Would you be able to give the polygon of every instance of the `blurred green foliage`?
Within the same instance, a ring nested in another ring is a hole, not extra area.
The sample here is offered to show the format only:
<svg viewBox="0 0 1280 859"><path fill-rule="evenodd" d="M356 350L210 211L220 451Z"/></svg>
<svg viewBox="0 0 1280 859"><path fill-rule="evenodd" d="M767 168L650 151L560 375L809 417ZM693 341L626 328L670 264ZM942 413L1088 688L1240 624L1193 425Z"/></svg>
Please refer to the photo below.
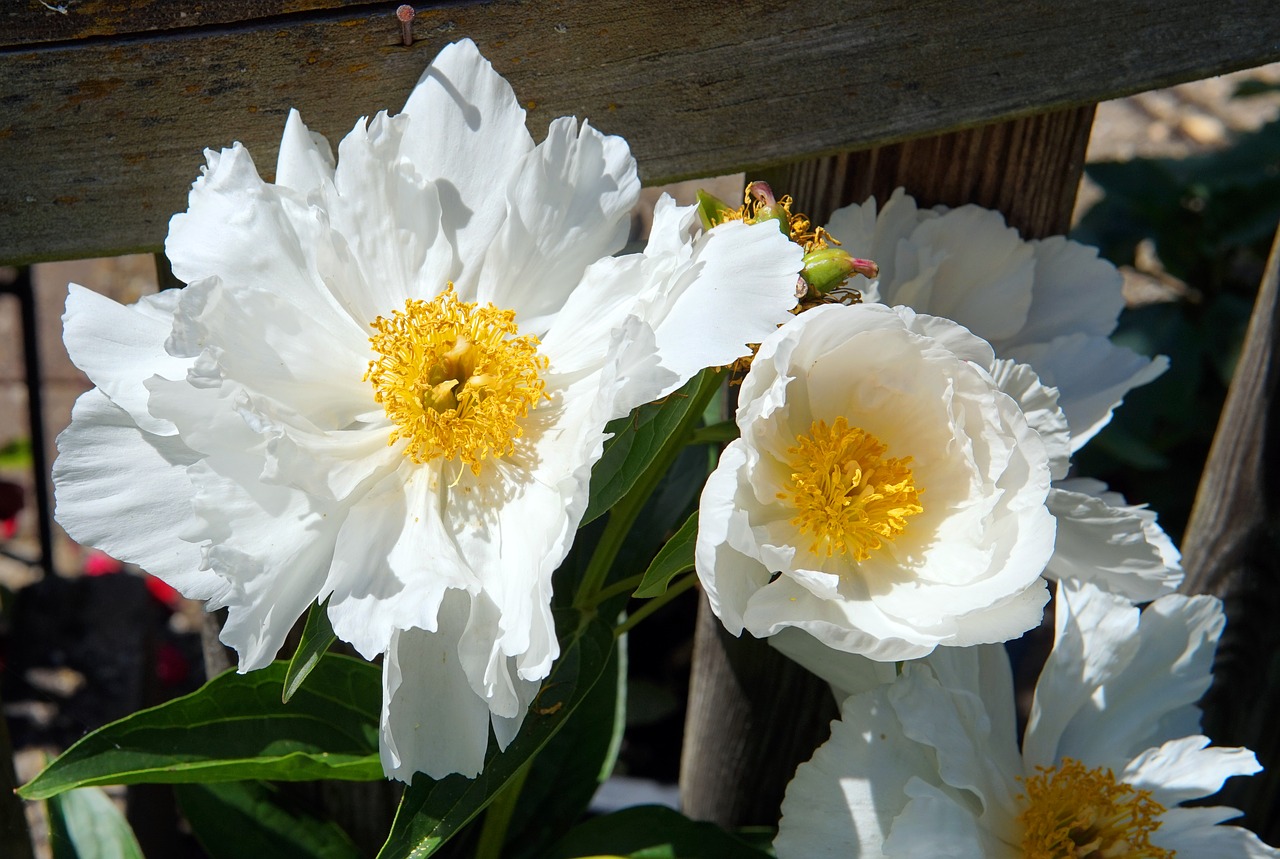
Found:
<svg viewBox="0 0 1280 859"><path fill-rule="evenodd" d="M1165 529L1178 541L1186 525L1199 478L1240 349L1252 305L1280 215L1280 119L1239 137L1227 149L1184 159L1139 159L1089 164L1085 171L1105 191L1105 198L1086 213L1072 237L1097 248L1116 265L1133 265L1140 242L1150 241L1166 272L1188 286L1175 300L1126 310L1113 340L1146 355L1167 354L1172 361L1168 372L1150 385L1132 392L1109 426L1075 458L1080 473L1105 479L1133 503L1149 502L1159 513ZM1271 85L1241 86L1236 96L1271 91Z"/></svg>

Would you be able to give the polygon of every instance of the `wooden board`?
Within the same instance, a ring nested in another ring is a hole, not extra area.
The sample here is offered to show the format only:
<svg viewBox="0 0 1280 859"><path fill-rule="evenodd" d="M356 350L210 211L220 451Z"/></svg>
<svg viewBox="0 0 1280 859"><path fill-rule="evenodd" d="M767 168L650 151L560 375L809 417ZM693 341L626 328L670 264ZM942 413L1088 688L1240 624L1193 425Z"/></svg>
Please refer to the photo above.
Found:
<svg viewBox="0 0 1280 859"><path fill-rule="evenodd" d="M170 214L185 207L185 192L202 164L201 150L242 140L269 171L287 109L296 105L312 127L336 140L363 114L398 106L439 47L464 35L475 39L528 107L535 138L554 116L574 113L630 140L646 183L713 175L952 130L1199 78L1280 58L1280 19L1271 0L1124 2L1109 0L997 2L941 0L861 0L842 3L597 0L593 2L456 3L419 11L414 46L402 47L393 4L323 9L217 27L200 27L0 48L0 263L86 256L160 247Z"/></svg>

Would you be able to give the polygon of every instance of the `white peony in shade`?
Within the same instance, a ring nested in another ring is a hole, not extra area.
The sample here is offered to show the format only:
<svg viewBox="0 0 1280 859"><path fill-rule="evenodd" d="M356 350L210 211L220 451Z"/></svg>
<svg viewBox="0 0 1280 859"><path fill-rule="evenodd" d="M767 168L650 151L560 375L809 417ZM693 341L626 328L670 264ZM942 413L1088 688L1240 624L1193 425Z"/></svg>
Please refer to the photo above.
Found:
<svg viewBox="0 0 1280 859"><path fill-rule="evenodd" d="M878 212L875 199L834 212L827 228L850 252L875 259L881 272L876 280L859 284L865 300L903 306L954 320L989 342L999 358L1031 366L1042 384L1056 388L1074 453L1107 424L1128 390L1151 382L1169 366L1164 355L1151 360L1109 341L1124 304L1120 272L1093 249L1060 236L1024 242L997 212L974 205L921 209L900 187ZM1133 506L1098 481L1064 481L1066 468L1056 471L1048 505L1058 520L1058 546L1047 573L1052 579L1068 575L1089 579L1134 601L1147 601L1175 589L1182 577L1177 551L1146 509Z"/></svg>
<svg viewBox="0 0 1280 859"><path fill-rule="evenodd" d="M1212 597L1163 596L1141 611L1124 599L1087 583L1058 584L1055 644L1037 684L1031 715L1019 750L1010 663L1001 646L943 650L907 668L900 679L848 697L829 740L798 771L788 788L775 847L779 859L883 859L943 855L960 859L1050 859L1067 854L1063 845L1095 842L1096 854L1157 859L1171 857L1280 857L1247 829L1219 824L1238 815L1234 809L1209 806L1184 808L1181 803L1214 795L1228 777L1257 773L1259 766L1248 749L1214 747L1200 734L1197 701L1210 684L1213 654L1224 624L1220 603Z"/></svg>
<svg viewBox="0 0 1280 859"><path fill-rule="evenodd" d="M382 760L389 776L476 774L482 768L490 724L505 748L559 652L550 610L551 575L568 551L587 500L590 468L601 454L606 422L671 391L703 367L730 363L789 316L801 252L770 225L728 224L702 235L693 209L660 201L646 251L618 258L640 183L626 143L567 117L553 121L543 142L534 144L513 91L468 40L445 47L424 74L399 115L360 120L333 153L292 111L284 130L274 184L263 182L243 146L212 152L183 212L172 219L166 250L176 275L190 285L125 307L72 284L65 319L68 352L96 386L78 401L54 470L59 519L73 537L147 569L190 596L230 610L222 640L239 651L242 672L268 664L296 619L326 597L334 630L368 659L385 653Z"/></svg>
<svg viewBox="0 0 1280 859"><path fill-rule="evenodd" d="M1048 596L1041 574L1054 549L1054 518L1046 506L1052 469L1066 458L1065 433L1052 432L1053 392L1040 386L1029 369L998 366L988 345L952 321L879 305L828 305L805 311L764 340L741 387L737 421L742 437L727 446L701 497L695 565L711 606L730 633L767 637L788 628L802 629L829 647L883 661L916 658L941 645L961 645L1008 640L1037 625ZM993 372L1021 379L1018 400L1002 392Z"/></svg>
<svg viewBox="0 0 1280 859"><path fill-rule="evenodd" d="M1024 242L997 212L974 205L922 209L899 187L879 212L875 199L842 208L833 214L826 229L852 253L876 260L881 274L869 284L859 284L865 300L912 307L916 311L950 318L991 343L998 356L1031 365L1044 383L1058 388L1076 451L1110 421L1112 412L1129 390L1152 381L1168 367L1167 357L1146 358L1109 341L1124 305L1119 272L1093 249L1060 236Z"/></svg>

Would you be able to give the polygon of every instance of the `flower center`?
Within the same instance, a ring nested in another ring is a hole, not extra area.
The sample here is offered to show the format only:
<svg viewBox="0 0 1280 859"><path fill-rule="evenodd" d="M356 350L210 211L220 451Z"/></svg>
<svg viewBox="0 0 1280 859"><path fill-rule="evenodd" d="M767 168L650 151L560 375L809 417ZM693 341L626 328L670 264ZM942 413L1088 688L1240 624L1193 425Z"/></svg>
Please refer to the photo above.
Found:
<svg viewBox="0 0 1280 859"><path fill-rule="evenodd" d="M809 551L815 554L850 554L859 562L905 530L907 517L923 511L907 458L884 457L887 447L875 436L858 427L849 427L844 417L838 417L830 428L823 420L812 422L809 435L797 435L797 445L788 449L788 465L792 470L787 492L778 493L778 497L792 504L798 513L791 521L803 534L815 537Z"/></svg>
<svg viewBox="0 0 1280 859"><path fill-rule="evenodd" d="M1151 798L1150 792L1117 782L1112 771L1106 768L1086 769L1081 762L1065 757L1057 768L1038 767L1039 774L1024 780L1026 806L1018 818L1024 827L1022 848L1025 859L1170 859L1175 853L1149 844L1149 835L1160 827L1159 817L1166 809Z"/></svg>
<svg viewBox="0 0 1280 859"><path fill-rule="evenodd" d="M379 316L370 326L378 332L369 339L379 357L371 362L364 378L373 384L376 399L396 426L390 434L389 446L401 438L409 441L403 453L419 464L436 458L461 459L478 476L484 459L508 455L523 432L520 422L545 394L539 372L548 366L547 358L537 353L538 337L531 335L518 336L514 311L459 301L451 284L433 301L407 300L403 311L396 310L390 319Z"/></svg>

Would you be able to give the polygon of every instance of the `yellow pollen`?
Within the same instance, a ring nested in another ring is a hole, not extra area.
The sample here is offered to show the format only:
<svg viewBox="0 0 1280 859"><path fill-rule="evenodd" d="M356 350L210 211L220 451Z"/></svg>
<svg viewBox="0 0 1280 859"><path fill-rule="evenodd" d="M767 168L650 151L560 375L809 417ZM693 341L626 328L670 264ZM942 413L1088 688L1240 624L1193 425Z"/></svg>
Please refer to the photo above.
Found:
<svg viewBox="0 0 1280 859"><path fill-rule="evenodd" d="M1018 817L1024 828L1022 849L1025 859L1168 859L1176 853L1151 845L1148 836L1159 828L1165 807L1151 799L1150 792L1117 782L1112 770L1102 767L1087 769L1081 762L1065 757L1057 768L1037 767L1039 774L1023 780L1025 807Z"/></svg>
<svg viewBox="0 0 1280 859"><path fill-rule="evenodd" d="M376 399L395 426L387 444L406 438L405 455L420 463L437 458L460 459L478 476L483 460L508 455L523 432L520 422L545 394L539 372L546 369L549 361L537 352L538 337L518 334L514 311L458 300L452 283L432 301L406 300L404 311L396 310L390 319L379 316L370 326L377 332L369 340L378 357L371 361L364 378L372 383Z"/></svg>
<svg viewBox="0 0 1280 859"><path fill-rule="evenodd" d="M815 537L810 549L813 554L851 554L856 562L865 560L886 541L892 541L905 530L907 517L923 511L909 465L911 458L884 457L887 447L878 438L859 427L849 427L844 417L838 417L830 428L823 420L812 422L809 435L797 435L797 445L788 449L788 465L792 470L787 492L777 494L798 511L792 522L803 534Z"/></svg>

